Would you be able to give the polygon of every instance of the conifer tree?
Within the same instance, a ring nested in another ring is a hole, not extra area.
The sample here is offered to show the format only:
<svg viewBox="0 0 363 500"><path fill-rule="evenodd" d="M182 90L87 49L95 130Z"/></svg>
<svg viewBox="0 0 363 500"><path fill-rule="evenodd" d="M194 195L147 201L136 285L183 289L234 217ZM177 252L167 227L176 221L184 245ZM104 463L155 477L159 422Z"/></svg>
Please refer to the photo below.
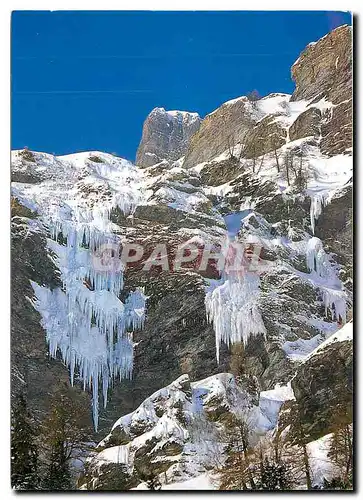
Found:
<svg viewBox="0 0 363 500"><path fill-rule="evenodd" d="M290 415L291 427L291 431L289 441L290 441L285 448L285 453L294 470L296 481L298 481L301 473L305 476L306 489L311 490L312 488L312 481L310 465L310 460L307 445L309 441L309 436L306 434L305 429L302 423L300 411L298 407L294 407L291 411Z"/></svg>
<svg viewBox="0 0 363 500"><path fill-rule="evenodd" d="M50 451L50 461L43 483L43 489L52 491L55 490L72 490L72 478L69 463L69 458L62 438L55 438Z"/></svg>
<svg viewBox="0 0 363 500"><path fill-rule="evenodd" d="M74 399L74 394L68 394L66 390L61 390L52 399L49 415L44 424L44 435L43 439L48 463L43 482L42 489L49 490L70 490L75 489L71 468L71 460L77 457L77 453L82 447L87 435L85 424L88 419L88 415L84 406L80 401Z"/></svg>
<svg viewBox="0 0 363 500"><path fill-rule="evenodd" d="M35 441L36 437L32 417L28 409L24 395L20 393L15 398L12 408L11 439L11 482L13 488L21 490L34 490L38 489L38 449Z"/></svg>
<svg viewBox="0 0 363 500"><path fill-rule="evenodd" d="M275 460L265 457L261 460L260 469L260 477L258 485L258 489L266 490L270 491L277 490L286 490L290 489L291 484L289 474L290 473L288 465L282 461L276 462Z"/></svg>
<svg viewBox="0 0 363 500"><path fill-rule="evenodd" d="M255 461L254 452L251 442L251 426L246 416L237 417L230 413L223 421L226 433L226 450L227 458L224 466L217 470L220 476L220 490L250 490L256 489L256 485L254 475L254 465Z"/></svg>
<svg viewBox="0 0 363 500"><path fill-rule="evenodd" d="M352 486L353 452L353 434L351 426L349 424L341 426L333 434L328 455L328 456L340 471L341 484L345 485L344 489L350 489Z"/></svg>

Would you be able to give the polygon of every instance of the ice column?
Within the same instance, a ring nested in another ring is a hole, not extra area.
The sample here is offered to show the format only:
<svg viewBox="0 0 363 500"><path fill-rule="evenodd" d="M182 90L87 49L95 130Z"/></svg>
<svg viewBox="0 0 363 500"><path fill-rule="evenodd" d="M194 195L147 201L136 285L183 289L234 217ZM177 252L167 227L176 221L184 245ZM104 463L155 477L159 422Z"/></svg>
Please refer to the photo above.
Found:
<svg viewBox="0 0 363 500"><path fill-rule="evenodd" d="M146 296L141 288L130 293L124 304L118 297L124 285L122 265L118 265L118 238L110 231L109 210L98 211L97 214L78 211L72 217L47 219L52 239L48 241L49 247L55 255L55 262L59 269L63 289L50 290L32 282L35 295L34 307L41 313L50 355L55 358L59 352L64 363L69 367L71 383L77 378L82 382L84 389L89 388L92 392L93 416L95 430L98 426L99 402L99 389L103 394L103 403L106 407L109 384L117 377L122 379L131 377L133 365L133 330L144 327ZM125 207L129 207L130 203L126 200Z"/></svg>
<svg viewBox="0 0 363 500"><path fill-rule="evenodd" d="M266 331L258 304L258 299L260 292L260 280L257 273L249 270L250 263L246 262L247 266L243 268L228 265L228 258L241 226L242 221L251 215L251 209L231 214L225 217L227 233L223 249L227 265L223 271L220 282L215 285L211 285L207 291L205 299L205 305L208 320L213 324L216 342L216 355L218 363L221 343L224 342L227 346L239 342L246 344L249 338L260 334L265 335ZM251 242L256 243L255 239L251 238Z"/></svg>
<svg viewBox="0 0 363 500"><path fill-rule="evenodd" d="M344 323L346 320L346 294L339 279L336 274L336 272L331 263L328 256L324 250L323 245L320 239L316 237L311 237L308 242L306 249L306 258L307 266L313 278L314 283L320 290L325 308L326 314L329 310L332 318L333 319L339 320L339 316Z"/></svg>

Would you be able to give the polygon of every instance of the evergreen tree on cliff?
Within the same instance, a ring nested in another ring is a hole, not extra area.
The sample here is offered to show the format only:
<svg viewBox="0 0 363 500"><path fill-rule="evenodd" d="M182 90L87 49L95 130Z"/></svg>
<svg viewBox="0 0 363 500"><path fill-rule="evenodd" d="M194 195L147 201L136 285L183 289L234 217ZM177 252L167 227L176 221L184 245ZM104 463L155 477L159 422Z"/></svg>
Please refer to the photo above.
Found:
<svg viewBox="0 0 363 500"><path fill-rule="evenodd" d="M77 458L81 449L84 448L84 443L87 434L85 424L87 421L87 410L81 402L74 400L66 390L61 390L52 399L49 415L44 425L44 442L46 450L46 456L48 464L43 481L42 489L53 491L54 490L71 490L76 488L72 477L71 466L71 460Z"/></svg>
<svg viewBox="0 0 363 500"><path fill-rule="evenodd" d="M13 404L11 428L11 481L12 487L18 490L33 490L38 489L38 449L35 441L36 435L31 415L27 407L26 399L23 394L17 395Z"/></svg>

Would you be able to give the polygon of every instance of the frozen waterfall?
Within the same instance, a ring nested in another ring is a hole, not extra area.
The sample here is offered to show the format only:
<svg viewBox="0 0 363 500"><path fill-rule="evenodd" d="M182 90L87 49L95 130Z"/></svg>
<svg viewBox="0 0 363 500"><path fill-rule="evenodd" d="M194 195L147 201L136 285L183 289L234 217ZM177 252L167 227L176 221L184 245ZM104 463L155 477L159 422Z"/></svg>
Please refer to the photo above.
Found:
<svg viewBox="0 0 363 500"><path fill-rule="evenodd" d="M131 377L133 366L133 331L144 326L146 297L141 287L132 291L123 303L119 298L124 286L124 270L119 257L120 237L116 232L120 229L110 220L111 209L118 207L126 216L133 213L142 196L140 185L143 176L132 164L103 154L102 172L99 165L90 162L87 155L81 153L60 164L65 170L59 169L51 180L39 185L31 184L18 184L15 188L16 194L32 202L49 234L48 245L52 259L60 272L61 288L49 289L32 281L35 298L32 303L41 315L50 356L55 358L60 354L63 361L69 368L72 385L77 380L92 391L93 421L97 431L99 414L99 389L103 396L103 405L106 406L108 389L114 378L122 379ZM99 186L99 190L91 194L83 188L86 182ZM87 174L83 180L80 184L79 178Z"/></svg>
<svg viewBox="0 0 363 500"><path fill-rule="evenodd" d="M62 245L53 240L48 240L48 246L56 256L55 261L60 271L63 289L50 290L32 283L36 298L35 306L42 316L42 322L46 332L50 355L55 358L59 350L65 364L69 367L72 385L77 373L85 388L92 388L93 400L93 416L95 428L97 429L99 408L98 398L99 384L102 383L103 401L106 407L108 387L114 377L131 378L133 363L133 348L132 331L143 326L145 315L145 306L146 298L141 288L131 292L123 304L118 297L123 287L123 271L122 267L99 269L95 269L94 255L98 248L110 241L109 236L104 236L100 233L94 234L85 242L84 237L85 232L83 226L80 230L67 227L67 246ZM90 244L88 249L81 245ZM53 233L56 238L58 233Z"/></svg>
<svg viewBox="0 0 363 500"><path fill-rule="evenodd" d="M228 264L228 258L241 226L242 221L248 218L252 211L249 209L224 216L227 230L226 240L223 246L227 265L223 271L220 280L212 282L206 292L205 303L207 317L214 327L216 343L216 356L219 363L220 346L222 342L229 346L238 342L246 344L249 338L261 334L265 337L266 331L258 304L258 299L260 292L260 281L258 273L249 270L249 266L238 270Z"/></svg>
<svg viewBox="0 0 363 500"><path fill-rule="evenodd" d="M346 303L347 297L342 285L330 260L323 247L321 240L317 237L313 237L308 240L306 250L306 258L307 266L314 280L314 283L320 291L325 308L326 316L329 310L332 319L345 322L346 320Z"/></svg>

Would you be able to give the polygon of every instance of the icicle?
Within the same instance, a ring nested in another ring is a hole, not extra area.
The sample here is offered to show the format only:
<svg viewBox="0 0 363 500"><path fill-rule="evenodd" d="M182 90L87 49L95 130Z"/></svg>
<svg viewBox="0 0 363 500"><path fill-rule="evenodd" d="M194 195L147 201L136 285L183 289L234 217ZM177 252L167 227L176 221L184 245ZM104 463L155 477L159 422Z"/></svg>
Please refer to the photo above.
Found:
<svg viewBox="0 0 363 500"><path fill-rule="evenodd" d="M91 378L92 392L92 400L93 416L94 426L97 432L98 426L99 405L98 398L98 374L97 372L92 374L94 375L89 378Z"/></svg>
<svg viewBox="0 0 363 500"><path fill-rule="evenodd" d="M51 290L31 282L36 296L35 308L42 314L42 324L45 329L50 355L55 358L59 349L63 360L70 368L70 376L73 384L75 369L78 369L84 388L92 388L93 398L93 412L95 428L97 429L98 413L98 380L102 380L102 388L104 404L106 406L109 381L118 375L122 379L131 377L133 364L133 347L132 338L129 333L124 332L125 322L121 323L121 329L119 324L111 318L101 323L100 327L88 325L85 319L84 312L76 305L74 310L73 319L78 326L75 335L71 337L68 327L69 321L67 306L67 295L59 289ZM136 292L132 295L138 296L138 308L137 312L139 320L138 325L142 325L144 314L142 307L146 299L141 290ZM111 332L115 329L119 338L115 344ZM130 304L128 311L132 311Z"/></svg>
<svg viewBox="0 0 363 500"><path fill-rule="evenodd" d="M332 320L341 321L344 323L346 322L346 297L345 293L341 290L336 290L327 288L323 288L322 291L323 300L325 308L326 316L329 310Z"/></svg>
<svg viewBox="0 0 363 500"><path fill-rule="evenodd" d="M58 200L58 204L47 199L42 219L48 225L50 237L48 245L55 255L55 262L60 270L63 289L49 290L32 282L36 298L34 306L41 314L50 355L55 358L59 350L64 363L69 367L72 386L77 372L83 384L83 388L92 390L92 408L94 424L96 431L98 426L99 403L98 399L99 387L102 383L103 406L106 406L108 389L111 380L116 377L122 379L131 377L133 366L133 347L132 336L129 332L143 327L145 319L146 298L141 287L130 293L124 304L119 300L119 295L124 286L123 269L118 259L119 237L113 233L113 225L110 219L111 209L116 205L127 215L134 212L141 195L126 189L123 193L115 194L112 203L99 203L91 208L81 199L71 207ZM115 268L102 264L102 258L107 261L106 251L111 249L115 251L111 254L120 265ZM60 243L66 241L65 245Z"/></svg>
<svg viewBox="0 0 363 500"><path fill-rule="evenodd" d="M226 225L226 237L222 245L222 252L225 258L225 268L222 274L221 283L206 292L205 304L208 321L212 323L215 331L216 354L217 362L219 361L220 346L222 342L229 346L241 341L245 346L249 338L259 334L266 335L266 330L258 306L259 286L260 282L258 274L235 268L232 248L242 223L248 224L249 219L254 216L251 208L231 214L224 217ZM246 243L251 243L255 245L260 245L260 239L257 235L247 234Z"/></svg>
<svg viewBox="0 0 363 500"><path fill-rule="evenodd" d="M308 269L312 272L316 272L321 278L330 279L337 282L338 281L327 254L326 254L324 250L323 245L320 239L316 237L311 237L307 244L306 257L307 265Z"/></svg>
<svg viewBox="0 0 363 500"><path fill-rule="evenodd" d="M326 203L326 199L324 194L318 193L316 193L311 196L310 214L310 218L312 233L315 234L315 222L319 217L321 215L322 209L325 205Z"/></svg>
<svg viewBox="0 0 363 500"><path fill-rule="evenodd" d="M242 341L245 345L250 337L260 334L266 335L266 330L260 313L258 307L257 299L259 294L259 276L248 273L238 279L234 280L230 278L210 292L206 294L205 302L208 320L213 323L216 340L216 355L218 363L220 346L223 341L228 346Z"/></svg>
<svg viewBox="0 0 363 500"><path fill-rule="evenodd" d="M313 237L308 240L306 251L306 258L307 266L313 276L316 275L314 283L320 291L325 308L326 316L330 312L332 320L340 321L346 322L346 295L327 254L325 253L322 242L319 238Z"/></svg>

